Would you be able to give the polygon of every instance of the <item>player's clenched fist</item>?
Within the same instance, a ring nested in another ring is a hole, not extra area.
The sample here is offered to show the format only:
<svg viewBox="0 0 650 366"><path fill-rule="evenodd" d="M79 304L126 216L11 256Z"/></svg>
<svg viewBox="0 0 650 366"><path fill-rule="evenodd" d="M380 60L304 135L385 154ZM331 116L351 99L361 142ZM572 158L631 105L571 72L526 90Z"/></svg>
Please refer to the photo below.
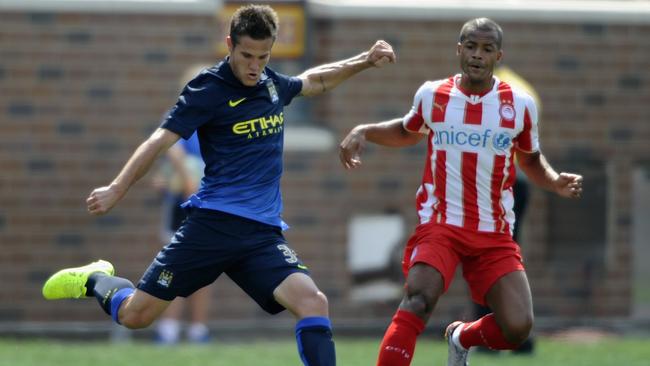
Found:
<svg viewBox="0 0 650 366"><path fill-rule="evenodd" d="M87 209L90 214L97 215L101 215L106 213L110 211L114 205L118 202L122 195L118 191L113 185L95 188L90 194L86 201L87 205Z"/></svg>
<svg viewBox="0 0 650 366"><path fill-rule="evenodd" d="M370 64L376 67L381 67L388 63L396 63L396 56L391 45L385 41L379 39L369 50L366 58Z"/></svg>

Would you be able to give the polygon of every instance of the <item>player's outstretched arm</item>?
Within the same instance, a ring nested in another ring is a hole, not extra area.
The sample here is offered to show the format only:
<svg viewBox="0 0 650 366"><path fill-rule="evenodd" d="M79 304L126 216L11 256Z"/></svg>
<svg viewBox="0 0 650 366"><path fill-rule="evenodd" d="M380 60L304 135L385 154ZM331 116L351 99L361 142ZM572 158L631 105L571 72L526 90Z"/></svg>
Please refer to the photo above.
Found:
<svg viewBox="0 0 650 366"><path fill-rule="evenodd" d="M367 51L348 59L319 66L310 69L297 76L302 80L303 84L301 95L306 96L313 96L321 94L334 88L347 79L356 74L370 67L381 67L387 63L393 63L397 60L391 45L380 39Z"/></svg>
<svg viewBox="0 0 650 366"><path fill-rule="evenodd" d="M175 133L159 127L148 139L139 146L124 166L116 178L108 186L98 187L92 191L86 201L88 213L95 215L101 215L109 212L116 203L125 195L129 188L149 170L152 164L159 155L173 145L181 137Z"/></svg>
<svg viewBox="0 0 650 366"><path fill-rule="evenodd" d="M576 174L563 172L558 174L550 165L544 156L541 152L527 153L521 151L517 151L517 160L520 167L531 181L538 186L545 189L556 193L561 196L568 198L580 198L582 191L582 186L583 176Z"/></svg>
<svg viewBox="0 0 650 366"><path fill-rule="evenodd" d="M407 131L403 126L401 118L388 121L371 124L359 125L352 129L339 145L339 155L341 162L346 169L358 168L361 164L360 156L367 141L383 146L396 147L410 146L415 144L422 139L424 135Z"/></svg>

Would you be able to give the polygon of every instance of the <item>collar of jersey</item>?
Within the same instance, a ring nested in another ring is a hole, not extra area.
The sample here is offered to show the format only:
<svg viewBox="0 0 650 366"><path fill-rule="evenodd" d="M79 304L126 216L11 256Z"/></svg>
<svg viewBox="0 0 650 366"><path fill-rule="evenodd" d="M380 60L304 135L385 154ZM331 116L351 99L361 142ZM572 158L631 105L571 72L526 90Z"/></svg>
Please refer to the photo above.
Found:
<svg viewBox="0 0 650 366"><path fill-rule="evenodd" d="M456 74L453 79L456 89L468 99L472 99L472 96L477 95L478 99L482 99L486 95L496 90L497 90L498 86L500 82L496 76L493 76L494 82L492 87L478 94L469 92L460 86L460 80L463 74Z"/></svg>

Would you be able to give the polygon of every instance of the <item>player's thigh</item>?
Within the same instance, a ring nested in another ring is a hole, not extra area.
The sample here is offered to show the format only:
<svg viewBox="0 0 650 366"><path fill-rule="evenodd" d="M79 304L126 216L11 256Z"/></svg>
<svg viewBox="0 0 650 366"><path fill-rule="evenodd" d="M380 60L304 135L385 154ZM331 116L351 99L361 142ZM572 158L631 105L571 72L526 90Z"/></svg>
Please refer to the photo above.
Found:
<svg viewBox="0 0 650 366"><path fill-rule="evenodd" d="M486 295L486 300L488 305L494 312L497 322L502 325L514 327L527 326L532 323L533 317L533 310L531 290L529 284L525 271L520 270L511 272L499 278L489 290Z"/></svg>
<svg viewBox="0 0 650 366"><path fill-rule="evenodd" d="M421 293L425 294L429 297L439 297L444 292L445 286L445 282L442 275L438 269L433 267L426 263L419 262L415 264L410 268L406 282L406 286L405 290L407 295Z"/></svg>
<svg viewBox="0 0 650 366"><path fill-rule="evenodd" d="M469 286L471 294L472 300L478 304L483 305L487 305L487 294L492 289L506 276L514 272L523 272L524 268L519 247L509 236L493 236L481 234L469 239L465 251L468 253L462 260L463 275ZM495 290L501 298L501 291Z"/></svg>
<svg viewBox="0 0 650 366"><path fill-rule="evenodd" d="M405 295L400 305L400 309L409 311L423 318L427 318L435 308L438 300L445 290L445 281L439 270L425 263L420 262L413 265L409 271L405 286Z"/></svg>
<svg viewBox="0 0 650 366"><path fill-rule="evenodd" d="M186 297L215 281L225 269L231 266L237 259L240 253L238 248L254 229L249 221L242 218L212 210L193 209L187 219L175 234L170 243L161 250L145 272L136 287L158 298L169 301L179 296Z"/></svg>
<svg viewBox="0 0 650 366"><path fill-rule="evenodd" d="M262 241L253 248L246 248L241 259L232 265L226 272L229 277L266 311L271 314L276 314L287 308L276 300L274 293L280 284L295 273L301 273L308 278L309 271L295 252L289 247L279 228L265 231L259 234Z"/></svg>
<svg viewBox="0 0 650 366"><path fill-rule="evenodd" d="M404 254L403 267L406 277L406 292L407 296L423 292L436 297L447 291L452 281L460 259L458 253L454 250L456 239L453 232L444 225L432 224L419 225L409 241Z"/></svg>

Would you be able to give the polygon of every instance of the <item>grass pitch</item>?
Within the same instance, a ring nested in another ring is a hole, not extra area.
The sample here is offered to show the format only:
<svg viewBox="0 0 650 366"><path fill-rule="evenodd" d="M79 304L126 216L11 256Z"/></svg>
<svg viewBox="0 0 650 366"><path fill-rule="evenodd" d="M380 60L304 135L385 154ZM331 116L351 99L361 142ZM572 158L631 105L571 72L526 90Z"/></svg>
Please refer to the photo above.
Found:
<svg viewBox="0 0 650 366"><path fill-rule="evenodd" d="M166 347L144 342L125 344L113 344L106 342L91 342L33 341L1 339L0 344L0 366L113 366L117 365L164 366L301 366L294 341L290 339L271 341L258 340L252 341L216 341L205 346L196 346L184 344ZM488 355L473 353L470 358L471 366L512 366L516 365L537 366L650 366L650 339L634 338L610 338L588 343L572 343L565 341L538 338L534 356L521 356L508 354ZM338 337L336 341L338 365L347 366L375 365L379 339L355 339ZM446 365L446 344L439 340L422 339L418 344L412 366Z"/></svg>

